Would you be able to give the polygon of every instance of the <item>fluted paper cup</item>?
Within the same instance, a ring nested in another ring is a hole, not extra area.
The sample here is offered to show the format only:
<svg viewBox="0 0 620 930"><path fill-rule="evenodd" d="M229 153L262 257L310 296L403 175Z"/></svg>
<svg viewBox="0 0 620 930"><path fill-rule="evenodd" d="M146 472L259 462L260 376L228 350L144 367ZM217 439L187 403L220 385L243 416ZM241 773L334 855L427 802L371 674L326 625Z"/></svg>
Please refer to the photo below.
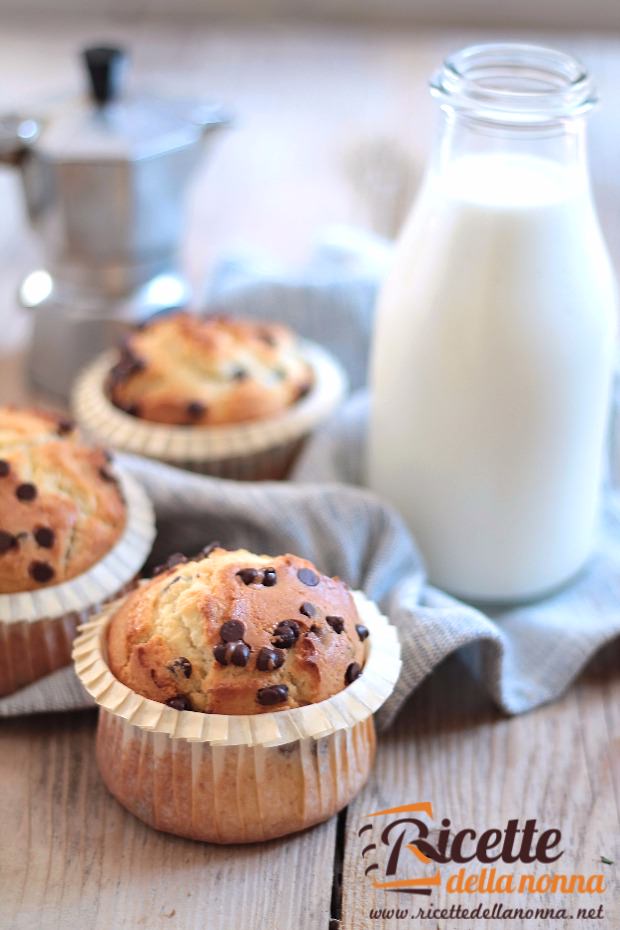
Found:
<svg viewBox="0 0 620 930"><path fill-rule="evenodd" d="M326 350L314 343L305 341L300 344L303 354L313 370L314 380L312 388L306 396L278 415L244 423L216 426L174 426L149 422L130 415L113 405L105 390L106 379L116 359L116 352L106 352L85 369L76 382L72 396L73 413L81 428L99 443L127 452L142 455L197 472L225 478L252 480L278 479L285 476L307 436L331 415L341 402L346 392L347 380L342 367Z"/></svg>
<svg viewBox="0 0 620 930"><path fill-rule="evenodd" d="M0 696L7 695L70 663L72 644L78 626L83 623L106 602L121 595L132 582L149 554L155 534L154 514L151 504L142 488L126 473L114 465L126 504L126 524L119 539L106 555L85 572L63 583L32 591L0 595Z"/></svg>
<svg viewBox="0 0 620 930"><path fill-rule="evenodd" d="M77 675L100 707L97 741L97 757L101 775L110 792L133 814L155 829L198 840L225 844L261 841L295 832L324 821L348 804L366 781L374 761L375 739L373 715L393 691L401 668L400 649L396 629L361 592L353 592L358 612L369 631L364 668L359 678L335 696L314 705L255 715L223 715L178 711L138 695L115 678L107 665L107 628L120 602L110 605L95 620L81 628L73 652Z"/></svg>

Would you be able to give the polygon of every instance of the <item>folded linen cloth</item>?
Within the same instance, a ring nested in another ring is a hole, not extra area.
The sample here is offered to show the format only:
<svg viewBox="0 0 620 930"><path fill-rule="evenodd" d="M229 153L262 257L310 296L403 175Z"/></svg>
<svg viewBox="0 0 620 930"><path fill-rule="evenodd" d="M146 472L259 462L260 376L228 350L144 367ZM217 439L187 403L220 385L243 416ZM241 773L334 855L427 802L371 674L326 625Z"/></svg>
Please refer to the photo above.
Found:
<svg viewBox="0 0 620 930"><path fill-rule="evenodd" d="M294 474L295 483L242 484L197 476L137 457L121 456L121 462L143 483L155 503L159 531L153 561L179 549L191 554L209 541L274 553L290 550L313 560L323 572L339 575L377 600L399 629L403 651L403 669L396 691L379 714L379 726L387 727L409 695L443 658L458 649L495 701L506 713L520 713L559 696L595 652L620 633L620 427L612 429L612 456L603 522L596 551L587 569L571 586L544 601L490 615L452 598L426 583L423 564L414 542L399 515L369 492L353 486L359 483L367 404L363 390L307 445ZM285 319L332 348L348 368L354 384L363 383L362 365L356 360L367 356L372 304L385 255L380 242L341 235L306 276L262 271L255 282L256 266L232 262L223 267L210 296L218 310ZM89 706L90 700L68 668L0 700L0 716Z"/></svg>
<svg viewBox="0 0 620 930"><path fill-rule="evenodd" d="M509 714L525 712L560 695L599 648L620 635L620 493L618 489L620 437L616 402L612 424L611 453L604 508L595 552L585 569L572 583L543 601L486 613L462 602L425 583L420 563L392 590L387 609L399 629L403 646L403 669L396 694L386 710L386 719L390 719L399 702L447 655L464 646L470 646L463 655L498 705ZM337 478L352 485L360 484L368 407L368 394L363 390L352 397L341 411L308 445L297 463L294 476L297 481L327 481Z"/></svg>

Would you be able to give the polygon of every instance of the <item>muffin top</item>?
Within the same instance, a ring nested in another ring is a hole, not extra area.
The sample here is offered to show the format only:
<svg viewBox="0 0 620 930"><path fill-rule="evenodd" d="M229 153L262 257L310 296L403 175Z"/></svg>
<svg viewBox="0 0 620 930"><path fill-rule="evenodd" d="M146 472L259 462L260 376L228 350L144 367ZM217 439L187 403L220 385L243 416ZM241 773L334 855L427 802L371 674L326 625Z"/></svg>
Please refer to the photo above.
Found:
<svg viewBox="0 0 620 930"><path fill-rule="evenodd" d="M82 444L70 421L49 412L0 406L0 594L28 591L64 582L87 570L110 550L121 534L125 521L125 505L105 451Z"/></svg>
<svg viewBox="0 0 620 930"><path fill-rule="evenodd" d="M253 714L288 709L325 700L343 689L360 675L368 630L362 624L349 589L340 579L321 575L311 563L294 555L260 556L244 550L229 551L216 547L189 561L182 556L173 556L154 578L140 586L125 599L111 620L108 637L108 661L113 674L136 693L174 708L224 714Z"/></svg>
<svg viewBox="0 0 620 930"><path fill-rule="evenodd" d="M144 420L165 424L203 426L235 423L260 419L278 414L304 396L312 386L312 370L301 353L296 339L290 330L280 325L228 319L214 316L203 318L187 313L178 313L160 317L131 333L121 347L119 360L109 373L107 391L112 402L127 413Z"/></svg>

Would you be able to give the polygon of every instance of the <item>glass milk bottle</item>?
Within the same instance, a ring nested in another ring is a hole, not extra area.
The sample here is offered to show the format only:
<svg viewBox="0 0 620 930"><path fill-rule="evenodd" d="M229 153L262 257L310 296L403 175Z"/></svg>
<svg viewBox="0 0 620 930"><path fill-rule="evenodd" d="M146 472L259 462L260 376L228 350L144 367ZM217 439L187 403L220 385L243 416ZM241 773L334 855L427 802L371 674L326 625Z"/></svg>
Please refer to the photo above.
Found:
<svg viewBox="0 0 620 930"><path fill-rule="evenodd" d="M444 116L440 137L422 188L396 248L393 265L379 297L371 373L372 393L367 472L369 486L398 507L416 537L434 584L471 600L511 602L542 596L573 577L589 558L596 529L615 342L616 294L612 271L592 200L585 150L585 117L596 101L592 82L579 63L564 53L523 44L471 46L448 59L430 85Z"/></svg>

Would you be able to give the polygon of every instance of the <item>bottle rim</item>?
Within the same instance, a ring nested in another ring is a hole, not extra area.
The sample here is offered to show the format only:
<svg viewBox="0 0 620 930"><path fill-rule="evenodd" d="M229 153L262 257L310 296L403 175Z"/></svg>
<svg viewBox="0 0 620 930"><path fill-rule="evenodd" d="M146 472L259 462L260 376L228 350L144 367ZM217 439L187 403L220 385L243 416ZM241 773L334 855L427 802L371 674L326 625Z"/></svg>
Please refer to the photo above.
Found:
<svg viewBox="0 0 620 930"><path fill-rule="evenodd" d="M468 46L448 56L430 81L430 93L440 101L441 109L466 113L476 119L509 125L543 125L574 118L585 114L597 104L598 96L594 82L582 63L567 53L548 47L518 43L488 43Z"/></svg>

